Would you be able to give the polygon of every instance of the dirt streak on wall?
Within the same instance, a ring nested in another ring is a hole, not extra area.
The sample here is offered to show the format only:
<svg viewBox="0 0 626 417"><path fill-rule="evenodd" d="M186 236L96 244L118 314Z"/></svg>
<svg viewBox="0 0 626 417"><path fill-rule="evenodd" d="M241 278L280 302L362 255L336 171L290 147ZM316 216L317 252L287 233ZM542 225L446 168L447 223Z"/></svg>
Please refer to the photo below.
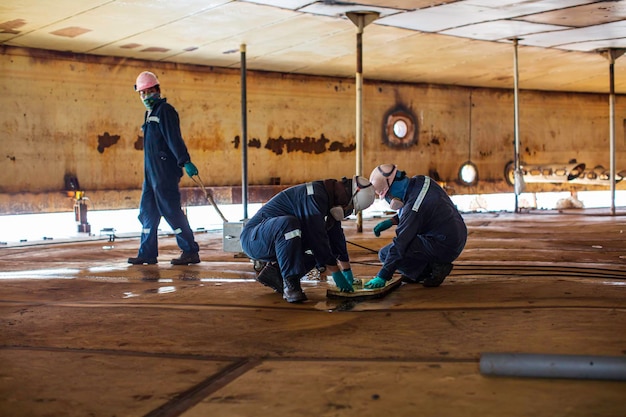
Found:
<svg viewBox="0 0 626 417"><path fill-rule="evenodd" d="M241 114L241 82L239 70L72 54L0 46L0 161L0 214L71 210L64 196L66 174L77 176L81 187L102 208L136 207L143 178L143 136L140 128L145 110L133 87L137 74L144 70L154 71L160 79L163 94L180 114L182 134L206 185L225 188L241 186L242 171ZM513 158L513 91L420 84L402 84L368 81L365 73L363 113L364 119L363 171L366 176L379 163L394 162L411 175L436 172L451 194L513 192L503 175L505 165ZM316 179L349 176L355 172L355 80L260 72L247 70L248 180L251 187L273 184L295 184ZM522 158L526 163L563 163L575 158L590 166L609 165L609 116L607 95L522 91L520 95L520 131ZM386 114L400 106L413 114L417 123L417 143L402 148L388 146L383 135ZM626 169L626 147L623 122L626 118L626 98L618 95L616 108L617 144L617 169ZM481 182L471 188L457 182L459 165L469 159L477 165ZM184 177L181 187L195 187L189 178ZM537 189L560 189L565 187L547 184Z"/></svg>

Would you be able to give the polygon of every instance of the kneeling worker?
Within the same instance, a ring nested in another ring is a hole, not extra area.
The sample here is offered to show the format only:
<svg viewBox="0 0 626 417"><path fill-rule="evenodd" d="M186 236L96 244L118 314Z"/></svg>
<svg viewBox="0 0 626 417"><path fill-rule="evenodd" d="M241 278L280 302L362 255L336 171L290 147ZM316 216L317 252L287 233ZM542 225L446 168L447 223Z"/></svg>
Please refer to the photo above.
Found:
<svg viewBox="0 0 626 417"><path fill-rule="evenodd" d="M390 204L390 208L397 211L396 215L377 224L373 229L376 236L393 225L397 225L396 236L390 244L383 247L379 252L379 258L383 264L376 277L366 283L365 288L382 288L397 270L401 273L405 282L420 282L427 287L438 287L453 269L452 262L459 257L465 246L467 238L467 229L462 217L446 192L430 177L420 175L410 178L393 164L383 164L375 168L371 173L370 180L378 196L385 199Z"/></svg>
<svg viewBox="0 0 626 417"><path fill-rule="evenodd" d="M370 206L375 200L374 189L366 178L355 176L351 179L344 178L340 180L331 179L314 181L287 188L276 195L261 208L244 226L240 236L240 240L244 253L252 259L268 263L257 277L258 281L282 294L284 299L291 303L306 301L307 297L302 290L300 280L303 276L314 268L331 273L334 281L341 291L352 292L353 275L351 270L345 236L340 222L354 212L358 212Z"/></svg>

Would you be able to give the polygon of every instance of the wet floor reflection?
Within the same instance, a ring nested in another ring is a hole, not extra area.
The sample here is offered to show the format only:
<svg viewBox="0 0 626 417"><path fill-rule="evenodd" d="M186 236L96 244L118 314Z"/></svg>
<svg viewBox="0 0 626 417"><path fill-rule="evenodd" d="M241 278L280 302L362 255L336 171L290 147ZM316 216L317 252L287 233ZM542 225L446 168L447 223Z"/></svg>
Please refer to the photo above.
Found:
<svg viewBox="0 0 626 417"><path fill-rule="evenodd" d="M0 272L0 279L49 279L53 278L60 279L75 279L81 270L78 269L61 268L57 269L46 269L26 270L18 271Z"/></svg>
<svg viewBox="0 0 626 417"><path fill-rule="evenodd" d="M379 298L375 299L366 299L368 300L360 299L347 299L343 300L339 299L329 299L316 303L313 307L317 310L330 312L345 311L357 311L380 310L386 310L394 306L398 306L397 302L388 299Z"/></svg>
<svg viewBox="0 0 626 417"><path fill-rule="evenodd" d="M132 292L132 291L130 292L124 292L122 298L129 298L138 297L139 295Z"/></svg>
<svg viewBox="0 0 626 417"><path fill-rule="evenodd" d="M159 287L158 292L157 290L158 294L162 294L171 293L176 291L176 287L174 286L162 286L164 287Z"/></svg>
<svg viewBox="0 0 626 417"><path fill-rule="evenodd" d="M142 282L143 281L155 282L157 281L162 278L161 277L160 272L158 267L154 268L140 268L138 269L141 275Z"/></svg>
<svg viewBox="0 0 626 417"><path fill-rule="evenodd" d="M244 282L246 283L254 281L253 279L237 278L232 278L212 277L207 277L198 279L202 282L226 283L231 283Z"/></svg>
<svg viewBox="0 0 626 417"><path fill-rule="evenodd" d="M179 274L178 278L183 281L195 281L199 280L198 275L200 274L196 271L183 271Z"/></svg>

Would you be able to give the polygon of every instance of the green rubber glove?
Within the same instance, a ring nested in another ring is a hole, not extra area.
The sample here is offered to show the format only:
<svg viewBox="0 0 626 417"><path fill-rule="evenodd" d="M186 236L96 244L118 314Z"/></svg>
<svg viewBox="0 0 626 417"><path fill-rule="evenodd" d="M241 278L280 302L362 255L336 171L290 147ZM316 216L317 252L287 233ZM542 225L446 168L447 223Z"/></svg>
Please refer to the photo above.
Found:
<svg viewBox="0 0 626 417"><path fill-rule="evenodd" d="M354 278L351 269L346 269L342 271L342 272L348 283L353 284L354 284Z"/></svg>
<svg viewBox="0 0 626 417"><path fill-rule="evenodd" d="M378 237L380 236L381 232L388 229L393 226L393 223L391 219L387 219L377 224L373 229L374 234Z"/></svg>
<svg viewBox="0 0 626 417"><path fill-rule="evenodd" d="M187 174L190 178L196 175L198 175L198 170L196 166L190 161L184 164L184 168Z"/></svg>
<svg viewBox="0 0 626 417"><path fill-rule="evenodd" d="M367 282L364 286L366 289L370 289L381 288L385 286L387 281L377 276L371 280Z"/></svg>
<svg viewBox="0 0 626 417"><path fill-rule="evenodd" d="M332 273L332 277L336 285L340 290L342 292L354 292L354 287L353 289L352 283L349 283L344 275L341 271L337 271Z"/></svg>

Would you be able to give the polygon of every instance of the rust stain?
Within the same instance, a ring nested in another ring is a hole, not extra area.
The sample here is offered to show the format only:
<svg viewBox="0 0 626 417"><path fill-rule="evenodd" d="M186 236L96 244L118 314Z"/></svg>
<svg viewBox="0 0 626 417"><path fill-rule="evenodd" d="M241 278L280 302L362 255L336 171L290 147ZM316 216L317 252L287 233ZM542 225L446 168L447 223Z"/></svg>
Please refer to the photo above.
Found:
<svg viewBox="0 0 626 417"><path fill-rule="evenodd" d="M171 49L160 47L147 47L149 48L142 49L141 52L162 52L164 53L169 51Z"/></svg>
<svg viewBox="0 0 626 417"><path fill-rule="evenodd" d="M0 33L13 34L18 34L22 32L16 29L25 25L26 23L27 22L23 19L16 19L14 20L8 21L0 23Z"/></svg>
<svg viewBox="0 0 626 417"><path fill-rule="evenodd" d="M68 27L51 32L49 32L53 35L54 35L72 38L79 36L83 34L92 31L89 29L72 26L73 27Z"/></svg>
<svg viewBox="0 0 626 417"><path fill-rule="evenodd" d="M143 136L139 136L138 134L137 139L134 143L134 149L142 151L144 148L144 140Z"/></svg>
<svg viewBox="0 0 626 417"><path fill-rule="evenodd" d="M290 153L298 151L306 153L320 154L327 151L327 144L331 141L322 134L319 138L308 137L300 138L292 138L286 139L281 136L277 138L269 138L265 146L265 148L270 150L279 156L284 152ZM342 149L348 149L348 147L345 148L334 145L332 149L342 151ZM335 144L339 142L334 142Z"/></svg>
<svg viewBox="0 0 626 417"><path fill-rule="evenodd" d="M329 147L329 151L334 152L336 151L341 152L350 152L355 150L356 148L356 144L351 144L347 146L346 146L342 143L337 141L333 141Z"/></svg>
<svg viewBox="0 0 626 417"><path fill-rule="evenodd" d="M16 160L16 157L14 156L6 155L6 158L13 162L17 161Z"/></svg>
<svg viewBox="0 0 626 417"><path fill-rule="evenodd" d="M346 145L338 141L331 141L322 134L319 138L309 137L299 138L295 137L286 139L281 136L277 138L269 138L265 144L264 148L269 150L278 155L299 151L305 153L321 154L327 151L336 152L350 152L356 150L356 144L350 144ZM262 141L257 138L251 138L248 142L248 148L262 149ZM241 141L240 136L236 136L231 142L236 150L238 149Z"/></svg>
<svg viewBox="0 0 626 417"><path fill-rule="evenodd" d="M141 46L141 44L135 43L128 43L130 44L125 44L120 46L119 48L126 49L131 49L136 48Z"/></svg>
<svg viewBox="0 0 626 417"><path fill-rule="evenodd" d="M111 135L107 132L103 132L105 134L98 136L98 147L97 149L99 153L103 153L105 149L116 144L119 141L120 137L119 135Z"/></svg>
<svg viewBox="0 0 626 417"><path fill-rule="evenodd" d="M257 138L252 138L248 140L248 147L251 148L261 148L261 141ZM238 149L240 145L241 141L241 139L239 135L237 135L231 143L234 145L234 149Z"/></svg>

